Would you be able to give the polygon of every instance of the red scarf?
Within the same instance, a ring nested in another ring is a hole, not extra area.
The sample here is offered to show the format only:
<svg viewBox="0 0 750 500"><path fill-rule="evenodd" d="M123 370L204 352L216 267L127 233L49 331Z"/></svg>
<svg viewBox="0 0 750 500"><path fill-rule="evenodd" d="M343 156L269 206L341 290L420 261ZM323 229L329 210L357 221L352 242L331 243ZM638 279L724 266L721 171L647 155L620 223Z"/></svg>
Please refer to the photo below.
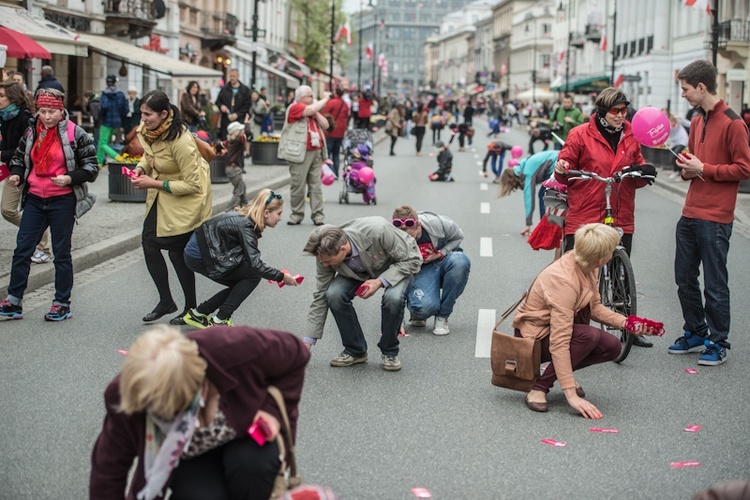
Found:
<svg viewBox="0 0 750 500"><path fill-rule="evenodd" d="M42 177L48 177L52 166L50 163L53 152L61 150L62 146L61 140L57 131L57 125L49 130L39 121L36 127L36 138L32 148L31 157L36 175Z"/></svg>

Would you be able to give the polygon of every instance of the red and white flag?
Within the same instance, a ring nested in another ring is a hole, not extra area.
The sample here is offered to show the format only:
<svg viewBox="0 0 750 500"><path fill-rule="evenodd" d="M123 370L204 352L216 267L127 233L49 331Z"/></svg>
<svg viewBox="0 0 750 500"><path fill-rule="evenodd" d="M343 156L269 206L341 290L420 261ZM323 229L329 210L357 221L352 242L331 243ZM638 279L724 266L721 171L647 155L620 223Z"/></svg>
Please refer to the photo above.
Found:
<svg viewBox="0 0 750 500"><path fill-rule="evenodd" d="M336 34L335 41L338 43L342 39L340 38L345 37L347 45L351 46L352 44L350 24L348 19L344 24L340 26Z"/></svg>
<svg viewBox="0 0 750 500"><path fill-rule="evenodd" d="M711 8L709 4L709 0L684 0L684 6L691 7L697 7L701 9L706 11L711 16Z"/></svg>
<svg viewBox="0 0 750 500"><path fill-rule="evenodd" d="M607 48L607 40L606 31L603 27L601 33L601 38L599 46L600 50L606 52Z"/></svg>
<svg viewBox="0 0 750 500"><path fill-rule="evenodd" d="M365 55L368 61L372 61L374 56L373 51L373 45L372 43L368 43L366 50Z"/></svg>
<svg viewBox="0 0 750 500"><path fill-rule="evenodd" d="M624 75L622 74L620 74L616 79L614 83L614 87L618 88L621 86L624 81Z"/></svg>
<svg viewBox="0 0 750 500"><path fill-rule="evenodd" d="M378 56L377 65L378 67L383 68L383 67L386 63L386 59L384 54L382 53L381 52Z"/></svg>
<svg viewBox="0 0 750 500"><path fill-rule="evenodd" d="M560 52L558 55L557 62L558 66L562 64L565 57L565 51L560 51Z"/></svg>

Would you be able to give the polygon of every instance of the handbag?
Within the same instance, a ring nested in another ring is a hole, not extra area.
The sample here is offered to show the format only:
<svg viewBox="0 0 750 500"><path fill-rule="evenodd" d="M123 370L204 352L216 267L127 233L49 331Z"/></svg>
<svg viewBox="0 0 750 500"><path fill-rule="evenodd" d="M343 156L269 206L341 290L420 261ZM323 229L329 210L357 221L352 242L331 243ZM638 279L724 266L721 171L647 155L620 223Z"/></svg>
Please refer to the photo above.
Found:
<svg viewBox="0 0 750 500"><path fill-rule="evenodd" d="M292 437L291 428L283 396L280 390L274 386L267 387L268 393L274 400L282 417L282 425L279 433L276 438L278 443L280 456L282 461L280 469L275 479L272 493L270 499L275 500L281 499L286 492L301 485L302 483L302 478L298 476L297 471L295 448Z"/></svg>
<svg viewBox="0 0 750 500"><path fill-rule="evenodd" d="M196 134L192 134L197 148L200 154L203 159L210 163L215 157L216 153L211 145L201 139L197 138Z"/></svg>
<svg viewBox="0 0 750 500"><path fill-rule="evenodd" d="M491 383L496 386L524 392L529 392L540 375L541 353L541 341L537 339L517 337L503 333L497 329L503 321L524 301L528 294L528 289L518 301L505 311L493 329L490 354L492 374Z"/></svg>

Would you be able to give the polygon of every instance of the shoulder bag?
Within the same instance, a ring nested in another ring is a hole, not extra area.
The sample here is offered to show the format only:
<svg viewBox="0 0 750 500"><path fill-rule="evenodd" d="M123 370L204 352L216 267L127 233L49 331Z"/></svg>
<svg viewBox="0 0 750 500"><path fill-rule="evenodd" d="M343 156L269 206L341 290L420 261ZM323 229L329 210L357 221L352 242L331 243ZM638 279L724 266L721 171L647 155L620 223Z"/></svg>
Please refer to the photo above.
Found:
<svg viewBox="0 0 750 500"><path fill-rule="evenodd" d="M493 329L490 354L492 374L491 383L496 386L524 392L529 392L540 375L541 353L541 341L537 339L517 337L500 332L497 327L526 299L531 286L519 300L504 312Z"/></svg>
<svg viewBox="0 0 750 500"><path fill-rule="evenodd" d="M216 153L210 144L197 137L196 134L192 134L194 140L197 148L200 154L203 159L210 163L215 157Z"/></svg>
<svg viewBox="0 0 750 500"><path fill-rule="evenodd" d="M279 410L282 419L280 432L277 436L280 456L282 460L281 466L275 481L270 500L279 500L283 498L286 492L301 485L303 479L297 475L297 469L295 449L289 420L284 399L280 390L274 386L269 386L267 389L269 394L274 400Z"/></svg>

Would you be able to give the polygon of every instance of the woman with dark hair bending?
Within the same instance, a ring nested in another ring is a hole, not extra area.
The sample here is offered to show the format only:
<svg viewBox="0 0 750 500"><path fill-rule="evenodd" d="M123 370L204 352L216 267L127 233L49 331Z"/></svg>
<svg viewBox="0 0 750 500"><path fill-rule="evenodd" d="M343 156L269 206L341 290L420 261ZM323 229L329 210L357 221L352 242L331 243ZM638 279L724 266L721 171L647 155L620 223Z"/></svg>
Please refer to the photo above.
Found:
<svg viewBox="0 0 750 500"><path fill-rule="evenodd" d="M187 130L176 107L170 103L167 95L160 91L150 91L141 100L142 126L138 134L144 149L143 158L134 171L135 175L131 182L137 189L149 189L146 204L146 215L142 235L142 243L146 265L159 293L159 301L153 311L143 318L143 322L151 322L178 310L170 291L167 266L161 251L166 249L185 295L185 306L183 312L171 320L171 324L184 325L183 317L189 309L196 306L195 276L185 263L183 252L193 230L211 217L211 196L208 163L201 157L194 138Z"/></svg>

